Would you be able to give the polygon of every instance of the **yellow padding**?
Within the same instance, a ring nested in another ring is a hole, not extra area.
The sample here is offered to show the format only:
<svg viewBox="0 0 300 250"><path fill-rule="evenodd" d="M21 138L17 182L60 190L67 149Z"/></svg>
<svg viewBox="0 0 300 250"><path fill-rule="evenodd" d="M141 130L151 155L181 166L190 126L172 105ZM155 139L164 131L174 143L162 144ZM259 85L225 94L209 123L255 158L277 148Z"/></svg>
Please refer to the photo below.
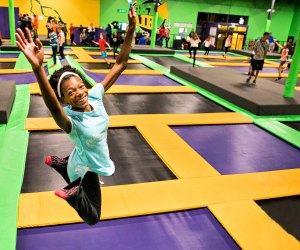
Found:
<svg viewBox="0 0 300 250"><path fill-rule="evenodd" d="M142 124L156 124L179 125L198 125L221 124L248 124L254 122L240 113L233 113L229 112L227 113L223 113L189 114L156 114L134 115L114 115L110 116L110 127L123 127L134 126ZM52 117L48 117L44 118L26 118L25 129L30 131L43 130L58 130L59 128Z"/></svg>
<svg viewBox="0 0 300 250"><path fill-rule="evenodd" d="M249 67L250 63L237 63L221 62L211 62L207 61L209 62L204 62L212 66L231 66L236 67L234 66L239 67ZM265 64L264 67L269 68L277 68L278 66L271 64Z"/></svg>
<svg viewBox="0 0 300 250"><path fill-rule="evenodd" d="M278 77L278 73L259 73L258 77L263 78L276 78ZM286 73L282 73L281 76L283 78L287 78L288 76L288 74ZM298 74L298 79L300 76L300 74Z"/></svg>
<svg viewBox="0 0 300 250"><path fill-rule="evenodd" d="M229 175L199 178L185 179L128 185L115 186L102 188L102 219L108 219L126 217L150 214L189 209L211 206L211 205L234 201L267 199L279 197L296 195L300 194L300 169L293 169L289 170L264 172L236 175ZM66 202L54 196L53 192L43 192L41 193L28 193L20 195L18 223L18 228L72 223L82 221ZM248 232L249 228L242 228L239 230L244 230ZM260 232L261 227L256 227L257 231ZM251 248L254 249L266 249L264 248Z"/></svg>
<svg viewBox="0 0 300 250"><path fill-rule="evenodd" d="M220 175L211 165L192 148L178 135L168 126L159 124L155 126L149 122L148 124L141 124L136 126L138 130L156 153L163 161L174 174L178 178L182 179L187 178L193 178L209 176L216 176Z"/></svg>
<svg viewBox="0 0 300 250"><path fill-rule="evenodd" d="M300 87L295 87L295 91L296 90L300 91Z"/></svg>
<svg viewBox="0 0 300 250"><path fill-rule="evenodd" d="M209 208L210 210L223 226L226 230L238 244L243 249L266 249L279 250L286 249L293 250L300 249L300 242L295 238L289 234L266 214L254 201L247 200L245 201L232 202L210 205Z"/></svg>
<svg viewBox="0 0 300 250"><path fill-rule="evenodd" d="M25 73L29 73L33 71L31 70L25 70L9 69L0 69L0 75L3 74L16 74Z"/></svg>
<svg viewBox="0 0 300 250"><path fill-rule="evenodd" d="M163 73L157 70L125 70L121 73L123 74L132 75L163 75ZM109 73L110 69L103 69L101 70L88 70L95 73L105 74Z"/></svg>
<svg viewBox="0 0 300 250"><path fill-rule="evenodd" d="M0 58L0 62L16 62L18 58Z"/></svg>
<svg viewBox="0 0 300 250"><path fill-rule="evenodd" d="M92 58L88 60L82 59L75 59L77 62L82 63L105 63L107 62L103 59L94 59ZM143 62L136 60L128 60L128 64L140 64ZM116 59L109 59L110 64L111 63L115 63L116 61Z"/></svg>
<svg viewBox="0 0 300 250"><path fill-rule="evenodd" d="M115 94L136 93L197 93L197 91L192 88L185 86L145 86L125 85L113 85L107 92L106 90L106 94ZM30 85L30 94L37 94L41 95L41 92L38 83L33 83L31 84Z"/></svg>
<svg viewBox="0 0 300 250"><path fill-rule="evenodd" d="M30 86L30 94L41 95L41 91L37 82L33 83L32 83L28 86Z"/></svg>
<svg viewBox="0 0 300 250"><path fill-rule="evenodd" d="M92 58L83 48L79 47L72 47L73 52L70 54L75 54L78 58L79 59L87 60L91 60Z"/></svg>
<svg viewBox="0 0 300 250"><path fill-rule="evenodd" d="M248 60L248 57L241 57L225 56L227 57L220 56L216 56L210 55L212 56L200 55L196 55L196 58L211 59L221 59L225 61L228 60L232 61L231 60L243 61ZM188 55L183 55L186 57L191 57Z"/></svg>
<svg viewBox="0 0 300 250"><path fill-rule="evenodd" d="M192 88L185 86L144 86L124 85L113 85L110 89L106 91L106 94L116 94L135 93L197 93L197 91Z"/></svg>

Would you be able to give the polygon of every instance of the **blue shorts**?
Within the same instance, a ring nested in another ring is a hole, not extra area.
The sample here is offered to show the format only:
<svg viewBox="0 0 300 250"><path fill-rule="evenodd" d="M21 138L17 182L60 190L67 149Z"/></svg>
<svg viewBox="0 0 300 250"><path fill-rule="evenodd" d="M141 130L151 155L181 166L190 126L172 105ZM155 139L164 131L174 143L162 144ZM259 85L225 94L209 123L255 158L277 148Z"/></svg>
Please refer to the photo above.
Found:
<svg viewBox="0 0 300 250"><path fill-rule="evenodd" d="M101 52L102 58L107 58L107 54L106 51L103 51Z"/></svg>

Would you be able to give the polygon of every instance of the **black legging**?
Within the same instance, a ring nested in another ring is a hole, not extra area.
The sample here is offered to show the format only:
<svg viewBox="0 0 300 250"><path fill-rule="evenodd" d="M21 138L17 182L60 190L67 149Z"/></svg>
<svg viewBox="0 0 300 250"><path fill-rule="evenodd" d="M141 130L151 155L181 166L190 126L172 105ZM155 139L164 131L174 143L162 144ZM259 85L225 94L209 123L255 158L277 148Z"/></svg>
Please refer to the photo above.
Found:
<svg viewBox="0 0 300 250"><path fill-rule="evenodd" d="M191 53L193 50L193 68L195 65L195 63L197 51L198 48L196 47L190 47L189 52L190 56L192 56L192 53Z"/></svg>
<svg viewBox="0 0 300 250"><path fill-rule="evenodd" d="M67 202L76 210L78 214L87 224L92 225L96 224L99 221L101 212L101 193L99 181L99 178L97 174L93 172L87 172L83 178L79 178L71 183L67 173L67 165L63 166L55 167L57 166L52 166L66 181L68 184L64 189L68 190L75 186L79 186L78 192L74 196L67 198ZM68 157L65 158L67 161Z"/></svg>
<svg viewBox="0 0 300 250"><path fill-rule="evenodd" d="M52 46L52 52L53 54L52 55L54 64L56 64L56 59L57 51L57 47L56 46Z"/></svg>
<svg viewBox="0 0 300 250"><path fill-rule="evenodd" d="M205 47L205 51L204 55L209 55L210 49L210 47Z"/></svg>
<svg viewBox="0 0 300 250"><path fill-rule="evenodd" d="M59 46L59 51L61 58L61 59L65 59L64 50L64 45L65 45L63 42L62 46Z"/></svg>

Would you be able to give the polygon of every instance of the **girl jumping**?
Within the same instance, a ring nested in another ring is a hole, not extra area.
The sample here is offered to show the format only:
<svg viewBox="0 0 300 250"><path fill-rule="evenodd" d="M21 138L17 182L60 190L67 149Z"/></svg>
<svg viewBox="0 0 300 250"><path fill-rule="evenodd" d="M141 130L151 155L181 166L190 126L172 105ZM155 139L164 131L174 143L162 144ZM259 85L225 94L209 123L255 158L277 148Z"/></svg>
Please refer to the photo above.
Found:
<svg viewBox="0 0 300 250"><path fill-rule="evenodd" d="M55 195L65 200L76 210L79 215L87 224L92 225L96 224L99 220L101 211L101 195L98 174L106 176L110 176L114 173L115 169L114 163L110 159L107 142L108 120L108 116L103 105L103 101L104 92L110 88L125 69L127 65L134 31L136 23L136 19L135 2L128 13L129 27L127 35L122 48L114 66L102 82L97 84L88 92L86 85L86 81L80 73L70 66L66 66L55 72L48 81L46 74L43 68L44 50L41 42L38 38L35 45L30 35L30 31L26 28L26 38L22 31L18 29L16 35L18 46L27 58L31 65L40 87L44 101L51 113L58 126L69 135L70 139L74 142L75 148L69 157L64 158L60 158L56 156L50 156L46 157L45 162L62 175L68 184L65 188L55 191ZM66 104L65 108L61 107L61 103Z"/></svg>

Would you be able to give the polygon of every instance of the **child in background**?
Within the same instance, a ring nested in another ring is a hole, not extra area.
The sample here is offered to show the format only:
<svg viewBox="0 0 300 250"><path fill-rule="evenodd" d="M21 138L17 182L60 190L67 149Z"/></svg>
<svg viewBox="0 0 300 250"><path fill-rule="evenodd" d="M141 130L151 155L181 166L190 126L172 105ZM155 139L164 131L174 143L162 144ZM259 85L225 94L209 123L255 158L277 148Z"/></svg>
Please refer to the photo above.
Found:
<svg viewBox="0 0 300 250"><path fill-rule="evenodd" d="M60 58L61 56L60 60L63 61L65 60L64 50L65 40L65 35L61 27L58 27L58 38L59 48Z"/></svg>
<svg viewBox="0 0 300 250"><path fill-rule="evenodd" d="M195 31L190 39L190 47L189 52L191 57L191 51L193 51L193 68L195 65L195 60L197 59L195 59L199 45L200 42L201 44L201 41L198 36L197 33L195 33Z"/></svg>
<svg viewBox="0 0 300 250"><path fill-rule="evenodd" d="M107 64L107 68L110 68L111 66L109 61L107 57L106 48L106 46L108 46L110 50L111 49L110 45L108 44L104 38L104 34L102 33L100 33L100 38L98 42L92 41L96 44L99 45L102 57L106 62Z"/></svg>
<svg viewBox="0 0 300 250"><path fill-rule="evenodd" d="M230 35L226 38L225 42L225 46L223 47L225 47L225 51L223 57L226 57L230 47L231 47L232 43L231 45L232 41L232 36Z"/></svg>
<svg viewBox="0 0 300 250"><path fill-rule="evenodd" d="M74 42L74 35L75 29L72 23L71 22L69 29L70 35L71 45L76 45Z"/></svg>
<svg viewBox="0 0 300 250"><path fill-rule="evenodd" d="M56 58L58 46L58 38L56 33L50 28L49 31L50 45L52 49L52 56L54 64L52 65L55 66L56 64L56 60L57 60Z"/></svg>
<svg viewBox="0 0 300 250"><path fill-rule="evenodd" d="M278 69L278 78L276 79L277 81L281 79L281 74L283 71L283 67L286 62L287 62L288 58L289 50L286 42L283 46L280 44L275 40L274 39L275 44L281 49L282 49L281 54L280 63Z"/></svg>
<svg viewBox="0 0 300 250"><path fill-rule="evenodd" d="M30 63L39 85L44 100L58 126L65 132L75 144L75 148L70 156L65 158L60 158L56 156L47 156L44 162L61 174L68 184L65 188L55 192L55 195L65 200L76 210L79 215L87 224L92 225L96 224L99 220L101 209L101 195L98 174L109 176L113 174L115 170L114 164L110 158L107 142L108 116L103 105L103 101L104 92L110 88L126 68L128 61L133 35L136 23L135 2L128 13L129 27L127 35L119 55L114 66L102 82L97 84L89 91L85 86L86 81L82 75L73 68L68 65L58 70L51 76L49 82L43 67L44 51L41 41L38 38L35 45L30 35L30 31L26 27L26 37L20 29L17 30L17 45L24 54ZM69 105L62 108L61 103Z"/></svg>
<svg viewBox="0 0 300 250"><path fill-rule="evenodd" d="M250 65L249 66L248 75L250 75L252 71L252 66L255 52L253 50L250 56L249 61Z"/></svg>
<svg viewBox="0 0 300 250"><path fill-rule="evenodd" d="M211 36L208 36L203 43L205 47L205 51L204 55L207 55L208 56L210 51L210 47L212 46L214 47L216 46L212 43L211 39Z"/></svg>

